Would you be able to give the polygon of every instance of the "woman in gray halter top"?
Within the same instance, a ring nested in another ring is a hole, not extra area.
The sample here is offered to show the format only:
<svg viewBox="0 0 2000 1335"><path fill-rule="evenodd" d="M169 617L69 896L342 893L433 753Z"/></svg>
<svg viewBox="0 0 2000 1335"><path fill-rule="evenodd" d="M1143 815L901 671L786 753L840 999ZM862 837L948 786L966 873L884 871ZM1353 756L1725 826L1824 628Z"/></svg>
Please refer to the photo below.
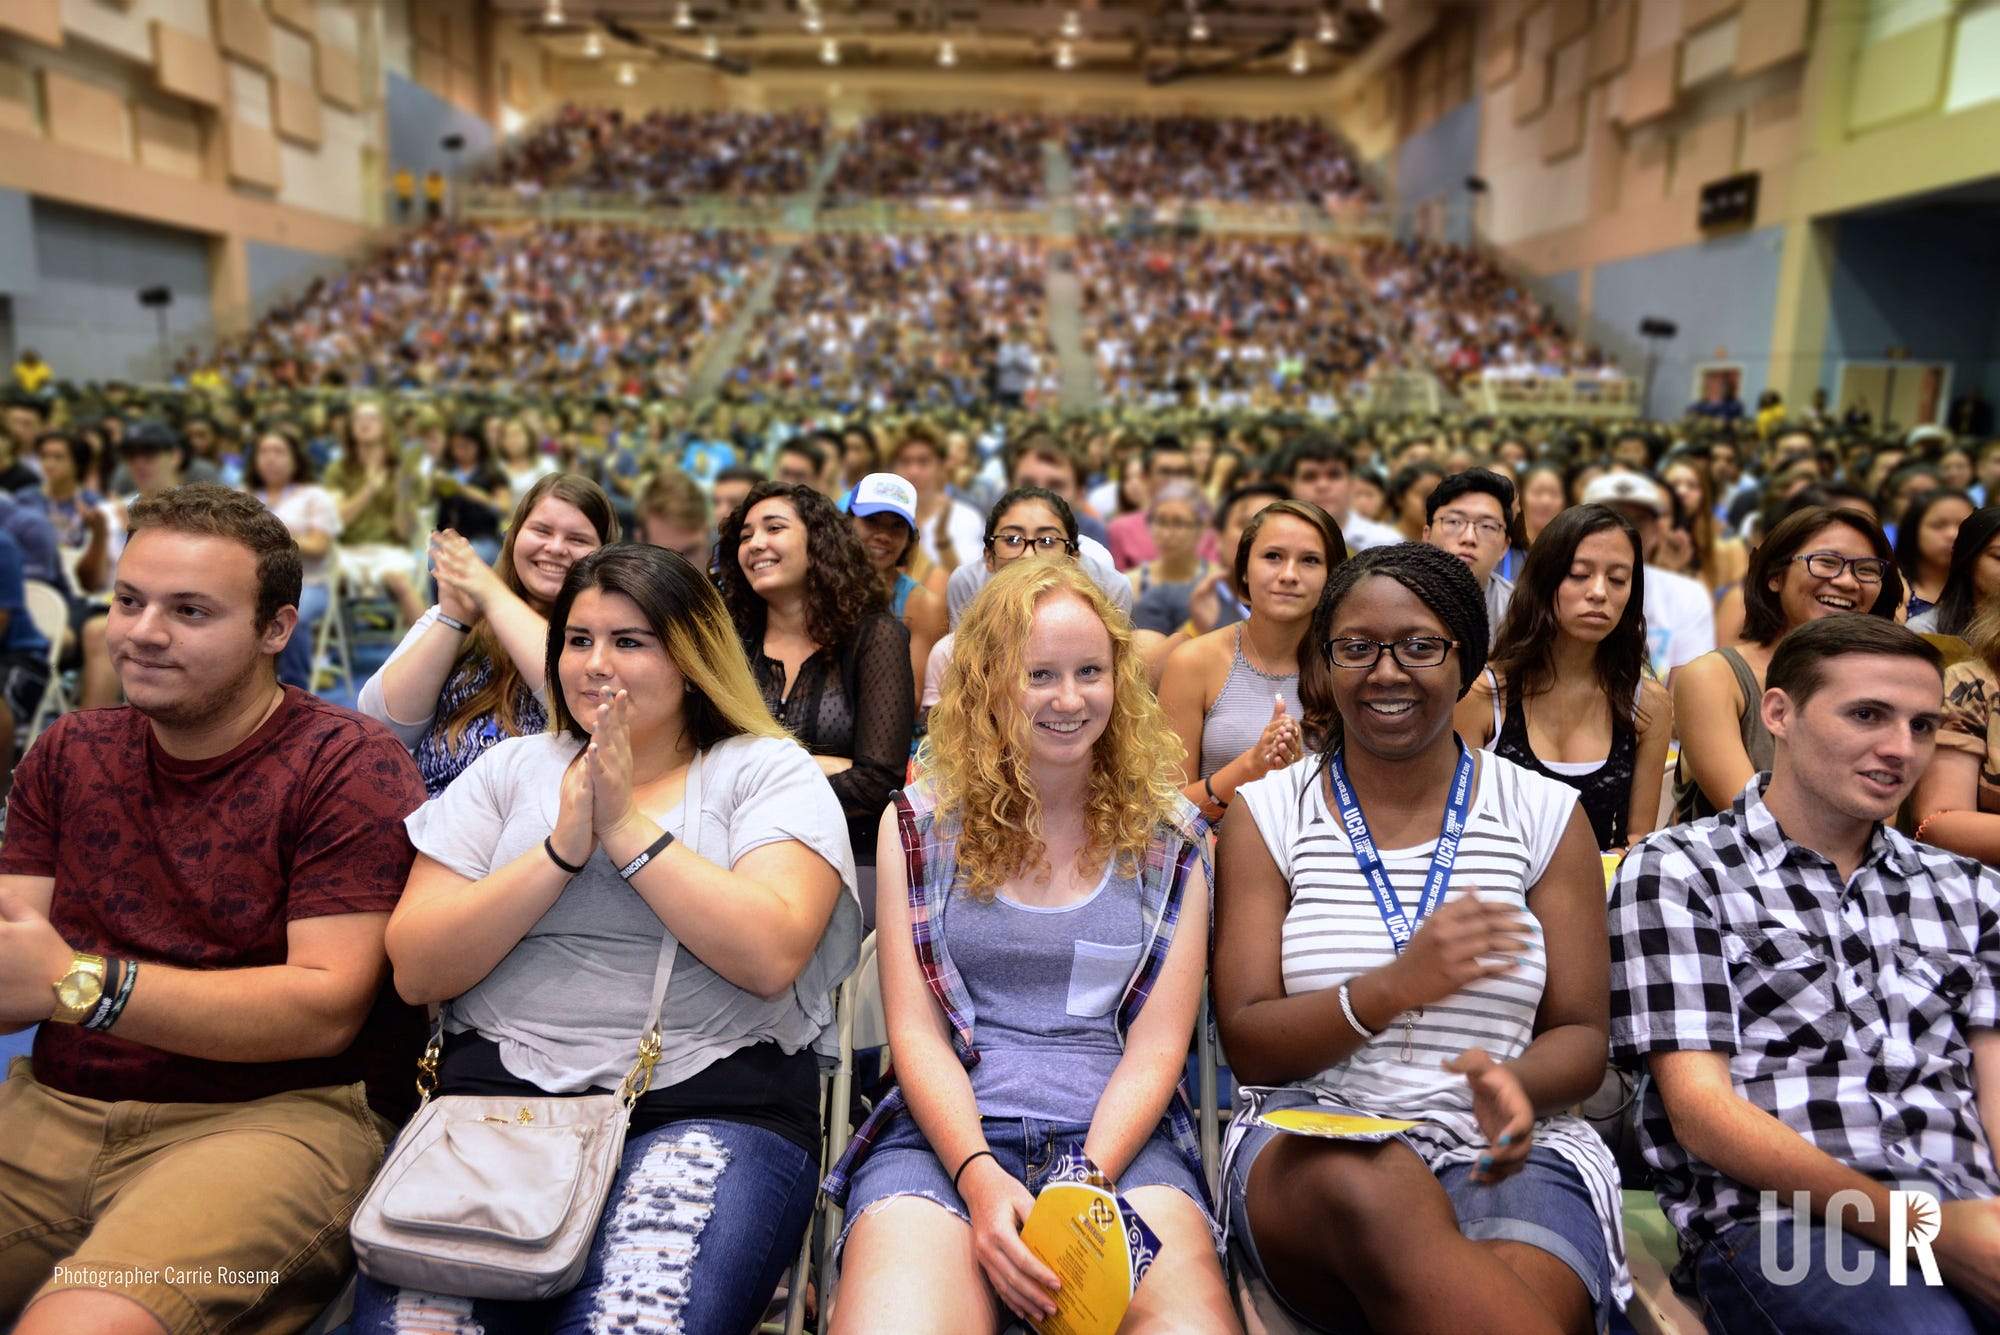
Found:
<svg viewBox="0 0 2000 1335"><path fill-rule="evenodd" d="M1184 793L1212 820L1219 818L1240 786L1297 760L1303 754L1299 728L1298 671L1306 631L1330 570L1346 558L1345 543L1329 514L1309 502L1276 501L1249 520L1234 554L1234 580L1250 609L1248 619L1182 644L1170 656L1159 688L1160 701L1186 750L1181 777Z"/></svg>

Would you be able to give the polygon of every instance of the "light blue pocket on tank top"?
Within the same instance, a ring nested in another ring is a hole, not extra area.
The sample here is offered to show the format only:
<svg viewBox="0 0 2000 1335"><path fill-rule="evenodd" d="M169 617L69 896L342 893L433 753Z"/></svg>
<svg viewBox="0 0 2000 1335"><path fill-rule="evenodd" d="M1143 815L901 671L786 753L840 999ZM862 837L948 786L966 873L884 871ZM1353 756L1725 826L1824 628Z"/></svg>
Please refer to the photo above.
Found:
<svg viewBox="0 0 2000 1335"><path fill-rule="evenodd" d="M1120 945L1078 940L1074 946L1066 1009L1072 1017L1093 1018L1110 1014L1119 1003L1132 976L1139 964L1144 947L1142 942Z"/></svg>

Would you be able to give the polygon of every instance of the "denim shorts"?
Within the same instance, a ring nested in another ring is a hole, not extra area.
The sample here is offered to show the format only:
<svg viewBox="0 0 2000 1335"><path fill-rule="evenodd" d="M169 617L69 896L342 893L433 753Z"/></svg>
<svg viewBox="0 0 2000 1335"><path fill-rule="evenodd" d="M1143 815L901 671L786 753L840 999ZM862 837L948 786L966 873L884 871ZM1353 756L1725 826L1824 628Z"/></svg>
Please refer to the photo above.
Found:
<svg viewBox="0 0 2000 1335"><path fill-rule="evenodd" d="M1536 1144L1522 1168L1496 1185L1472 1182L1473 1163L1447 1165L1436 1176L1452 1204L1463 1236L1475 1241L1508 1240L1532 1245L1566 1263L1584 1284L1595 1311L1594 1329L1603 1330L1613 1302L1611 1264L1603 1229L1584 1180L1557 1150ZM1258 1154L1283 1131L1261 1125L1250 1128L1233 1157L1227 1191L1231 1244L1242 1260L1307 1329L1320 1329L1294 1310L1265 1271L1251 1231L1246 1197L1251 1171Z"/></svg>
<svg viewBox="0 0 2000 1335"><path fill-rule="evenodd" d="M906 1112L890 1121L852 1177L840 1247L844 1247L848 1230L872 1207L895 1197L919 1196L937 1203L960 1220L969 1222L969 1211L951 1181L951 1172L940 1162L914 1118ZM1064 1160L1064 1151L1073 1146L1079 1152L1089 1129L1087 1124L1054 1123L1018 1118L981 1118L985 1140L1002 1168L1037 1194ZM1148 1186L1169 1186L1184 1192L1209 1219L1204 1187L1165 1131L1158 1131L1148 1140L1116 1182L1121 1193Z"/></svg>

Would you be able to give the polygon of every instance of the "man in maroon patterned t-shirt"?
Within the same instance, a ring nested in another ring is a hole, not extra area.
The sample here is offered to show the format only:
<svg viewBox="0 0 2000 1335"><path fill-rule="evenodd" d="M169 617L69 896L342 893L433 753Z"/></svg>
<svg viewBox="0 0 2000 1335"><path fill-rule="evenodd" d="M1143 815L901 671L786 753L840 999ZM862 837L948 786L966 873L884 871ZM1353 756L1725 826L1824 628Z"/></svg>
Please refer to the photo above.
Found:
<svg viewBox="0 0 2000 1335"><path fill-rule="evenodd" d="M31 1060L17 1058L0 1090L0 1328L18 1317L17 1333L296 1330L335 1294L350 1262L344 1225L379 1162L422 1040L422 1018L389 990L383 935L414 855L401 821L425 799L409 753L379 725L276 682L275 661L295 626L301 556L285 525L248 495L198 483L135 504L114 590L107 642L129 705L70 714L50 727L19 767L0 854L0 1033L40 1024Z"/></svg>

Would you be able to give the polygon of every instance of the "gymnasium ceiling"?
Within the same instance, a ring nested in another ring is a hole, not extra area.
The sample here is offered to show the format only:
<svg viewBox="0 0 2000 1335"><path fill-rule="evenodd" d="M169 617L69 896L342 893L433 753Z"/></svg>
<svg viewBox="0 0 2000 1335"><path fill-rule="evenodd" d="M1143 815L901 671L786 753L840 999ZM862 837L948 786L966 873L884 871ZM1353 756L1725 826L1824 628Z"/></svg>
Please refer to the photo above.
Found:
<svg viewBox="0 0 2000 1335"><path fill-rule="evenodd" d="M515 23L558 59L656 62L711 61L730 73L823 64L833 40L841 66L937 67L946 45L956 68L1054 68L1066 47L1076 69L1144 76L1157 83L1241 72L1283 72L1305 62L1313 74L1335 74L1363 54L1385 29L1379 0L1101 0L1090 3L979 3L972 0L907 0L903 3L866 3L858 0L586 0L491 0L504 22Z"/></svg>

